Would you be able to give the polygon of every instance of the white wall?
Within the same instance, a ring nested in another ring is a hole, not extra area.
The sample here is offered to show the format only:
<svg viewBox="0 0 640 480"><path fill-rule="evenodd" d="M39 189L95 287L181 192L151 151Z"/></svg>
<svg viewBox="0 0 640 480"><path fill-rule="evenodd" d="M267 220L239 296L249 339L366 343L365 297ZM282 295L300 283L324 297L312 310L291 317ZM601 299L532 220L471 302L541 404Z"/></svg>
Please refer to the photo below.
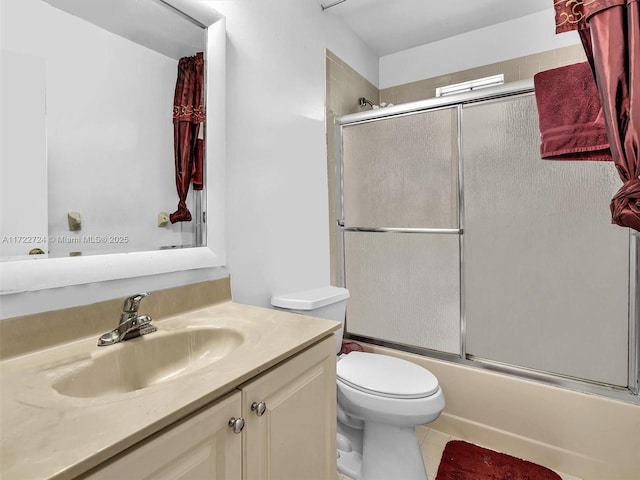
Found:
<svg viewBox="0 0 640 480"><path fill-rule="evenodd" d="M502 23L388 55L380 58L379 88L381 89L477 67L580 43L577 32L571 32L555 35L554 8L546 10L514 20Z"/></svg>
<svg viewBox="0 0 640 480"><path fill-rule="evenodd" d="M228 38L227 61L227 120L228 258L234 301L267 306L272 294L329 284L330 278L327 169L327 154L325 134L325 47L329 49L373 82L377 83L377 58L333 16L323 12L315 1L281 0L274 2L257 2L252 0L215 1L215 7L226 17Z"/></svg>

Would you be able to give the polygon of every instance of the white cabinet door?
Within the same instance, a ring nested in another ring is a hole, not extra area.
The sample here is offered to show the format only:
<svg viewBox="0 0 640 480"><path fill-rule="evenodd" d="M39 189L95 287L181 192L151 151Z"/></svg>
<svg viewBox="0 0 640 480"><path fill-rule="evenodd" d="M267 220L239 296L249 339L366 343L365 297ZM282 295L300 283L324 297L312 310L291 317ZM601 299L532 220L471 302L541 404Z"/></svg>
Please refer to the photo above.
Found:
<svg viewBox="0 0 640 480"><path fill-rule="evenodd" d="M246 424L244 432L245 440L243 447L244 469L244 480L334 480L336 476L336 371L335 338L331 336L269 372L242 387L243 414ZM257 407L262 401L266 407L263 414L251 408L254 403Z"/></svg>
<svg viewBox="0 0 640 480"><path fill-rule="evenodd" d="M230 418L239 416L241 412L241 394L237 391L209 407L191 415L177 424L161 431L90 472L82 478L94 480L116 480L129 479L144 480L241 480L242 476L242 435L234 433L228 424Z"/></svg>

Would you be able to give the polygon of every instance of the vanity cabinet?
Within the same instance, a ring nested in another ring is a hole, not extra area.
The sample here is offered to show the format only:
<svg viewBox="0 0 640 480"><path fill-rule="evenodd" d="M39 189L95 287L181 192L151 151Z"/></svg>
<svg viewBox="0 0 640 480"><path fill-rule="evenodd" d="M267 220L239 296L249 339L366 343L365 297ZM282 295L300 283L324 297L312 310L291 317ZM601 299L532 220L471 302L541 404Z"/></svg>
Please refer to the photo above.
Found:
<svg viewBox="0 0 640 480"><path fill-rule="evenodd" d="M241 385L233 392L137 444L84 475L83 479L99 480L131 478L139 479L222 480L334 480L336 475L336 421L335 338L331 336ZM235 424L235 429L230 419L243 419Z"/></svg>

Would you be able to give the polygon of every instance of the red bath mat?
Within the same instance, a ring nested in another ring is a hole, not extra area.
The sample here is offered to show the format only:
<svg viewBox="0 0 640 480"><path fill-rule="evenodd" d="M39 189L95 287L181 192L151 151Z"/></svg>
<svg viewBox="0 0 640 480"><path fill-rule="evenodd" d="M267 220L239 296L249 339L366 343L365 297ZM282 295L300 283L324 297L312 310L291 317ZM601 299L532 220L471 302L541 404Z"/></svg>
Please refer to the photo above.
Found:
<svg viewBox="0 0 640 480"><path fill-rule="evenodd" d="M487 449L462 441L449 441L445 447L435 480L562 480L559 475L545 467L512 456Z"/></svg>

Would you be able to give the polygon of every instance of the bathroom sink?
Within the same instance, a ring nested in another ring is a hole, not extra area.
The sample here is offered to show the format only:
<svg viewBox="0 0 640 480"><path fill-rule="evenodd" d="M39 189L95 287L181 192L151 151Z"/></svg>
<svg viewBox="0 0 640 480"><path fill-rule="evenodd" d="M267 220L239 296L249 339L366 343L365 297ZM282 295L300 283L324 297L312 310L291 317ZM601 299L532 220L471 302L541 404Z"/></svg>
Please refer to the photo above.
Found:
<svg viewBox="0 0 640 480"><path fill-rule="evenodd" d="M53 382L52 387L62 395L74 397L93 398L129 392L145 388L178 378L220 360L242 344L243 340L242 334L230 328L215 327L184 328L177 331L158 331L154 333L106 347L100 347L92 358L62 375Z"/></svg>

